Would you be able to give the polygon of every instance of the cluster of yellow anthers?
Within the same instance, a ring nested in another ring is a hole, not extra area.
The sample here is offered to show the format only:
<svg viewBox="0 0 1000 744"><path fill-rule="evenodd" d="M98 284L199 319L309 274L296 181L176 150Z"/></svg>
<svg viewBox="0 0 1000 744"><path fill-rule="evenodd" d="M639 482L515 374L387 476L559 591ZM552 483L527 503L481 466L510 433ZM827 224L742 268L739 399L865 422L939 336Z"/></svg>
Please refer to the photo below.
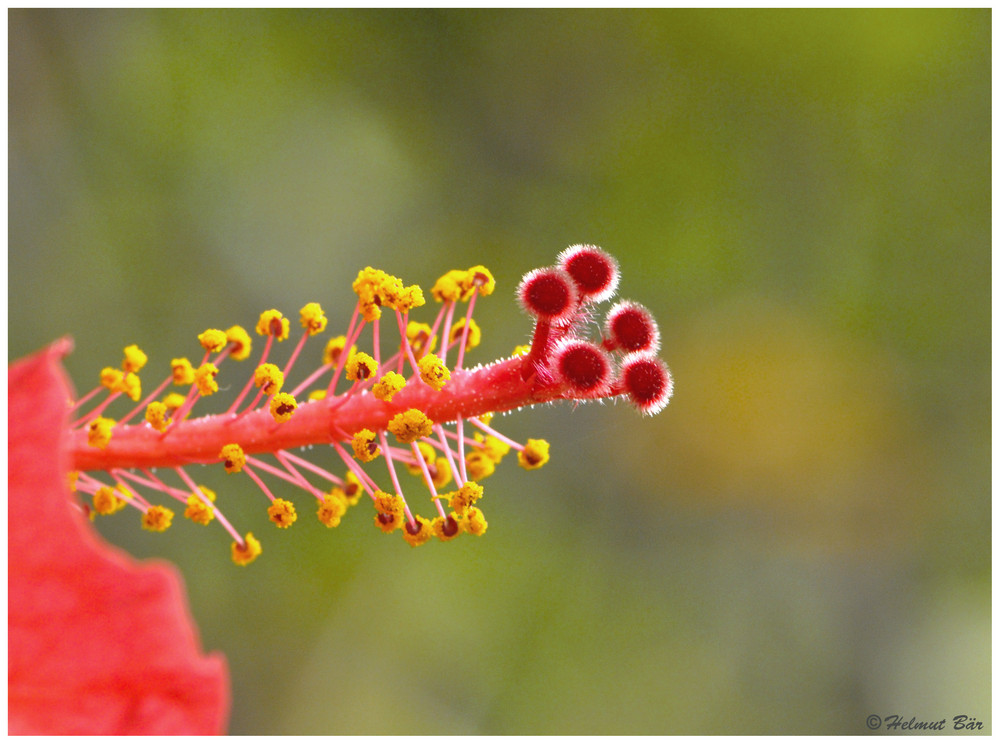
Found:
<svg viewBox="0 0 1000 744"><path fill-rule="evenodd" d="M194 481L183 467L195 463L221 463L227 473L245 473L269 499L268 518L279 528L288 528L298 519L294 502L274 495L262 476L277 478L316 497L318 521L335 528L349 509L366 493L375 507L374 524L384 532L398 531L414 547L436 537L445 542L463 533L482 536L488 525L477 503L483 496L482 482L513 448L524 469L539 468L549 460L548 442L531 439L521 445L491 427L492 413L561 398L586 399L628 394L641 411L652 414L666 403L672 384L665 366L653 357L659 336L651 316L636 303L622 303L610 313L600 345L577 337L592 317L592 304L612 293L618 270L612 258L594 246L575 246L560 254L560 266L528 273L519 289L520 300L537 321L531 346L519 347L510 358L470 369L464 366L465 353L479 344L482 333L472 316L476 298L494 292L494 278L484 266L446 273L432 286L431 296L442 305L432 326L409 320L410 311L426 303L421 288L369 267L361 271L352 286L359 300L346 332L327 341L320 365L289 391L286 382L308 338L326 331L327 319L317 302L300 309L301 337L282 368L268 361L274 343L289 338L290 321L275 309L262 313L254 330L266 339L259 362L226 412L191 418L195 404L219 391L216 378L224 361L249 358L252 338L243 328L210 329L197 336L204 353L197 366L186 358L171 359L169 375L134 409L116 421L103 415L108 405L123 394L138 402L141 396L140 372L148 358L137 346L127 346L121 369L105 368L99 386L73 404L74 412L106 389L106 398L73 423L73 490L91 496L90 515L110 515L129 505L140 510L142 528L160 532L171 526L174 510L151 502L143 493L159 492L183 504L185 518L205 526L216 519L233 536L232 559L243 566L261 554L261 543L250 533L237 533L216 504L216 493ZM436 513L430 520L412 511L398 475L403 468L423 481ZM347 469L342 477L291 451L313 444L326 444ZM384 359L381 335L384 311L392 311L400 339ZM382 458L392 487L385 491L362 464ZM157 474L159 467L173 470L183 485L170 485ZM369 351L358 351L364 327L371 326ZM611 355L624 355L616 376ZM163 394L171 384L187 392ZM128 423L144 412L145 422Z"/></svg>

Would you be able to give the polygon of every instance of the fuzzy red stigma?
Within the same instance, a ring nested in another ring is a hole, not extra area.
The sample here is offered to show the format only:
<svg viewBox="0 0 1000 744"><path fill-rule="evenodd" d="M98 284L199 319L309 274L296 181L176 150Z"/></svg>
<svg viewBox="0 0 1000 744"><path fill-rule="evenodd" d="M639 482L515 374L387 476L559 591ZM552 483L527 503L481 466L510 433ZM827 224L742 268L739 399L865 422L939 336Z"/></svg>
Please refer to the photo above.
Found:
<svg viewBox="0 0 1000 744"><path fill-rule="evenodd" d="M673 382L669 371L665 364L656 357L646 353L638 352L627 356L623 361L621 375L622 385L640 411L645 414L655 414L665 407L673 393Z"/></svg>
<svg viewBox="0 0 1000 744"><path fill-rule="evenodd" d="M615 259L598 247L590 245L574 245L561 252L558 257L558 265L572 277L580 295L590 301L601 302L611 297L617 289L619 278L619 269Z"/></svg>
<svg viewBox="0 0 1000 744"><path fill-rule="evenodd" d="M561 269L549 267L533 270L524 276L518 289L518 296L525 309L540 319L552 321L564 319L573 313L577 305L577 292L572 278Z"/></svg>
<svg viewBox="0 0 1000 744"><path fill-rule="evenodd" d="M555 367L560 379L564 382L577 394L603 394L611 380L612 368L608 355L592 343L577 339L571 339L560 343L555 353Z"/></svg>
<svg viewBox="0 0 1000 744"><path fill-rule="evenodd" d="M621 349L627 352L647 351L655 353L659 348L659 329L651 313L640 304L626 300L615 305L608 313L605 324L606 335L605 346L610 350Z"/></svg>

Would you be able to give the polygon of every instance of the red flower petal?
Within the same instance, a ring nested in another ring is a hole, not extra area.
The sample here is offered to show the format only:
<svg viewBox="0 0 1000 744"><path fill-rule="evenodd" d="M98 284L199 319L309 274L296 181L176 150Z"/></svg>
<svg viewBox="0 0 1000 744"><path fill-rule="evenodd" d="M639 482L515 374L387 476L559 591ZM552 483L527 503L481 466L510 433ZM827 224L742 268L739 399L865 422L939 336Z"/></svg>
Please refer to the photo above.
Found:
<svg viewBox="0 0 1000 744"><path fill-rule="evenodd" d="M223 732L229 708L228 677L224 658L218 654L203 656L187 606L180 577L172 566L161 563L140 563L102 541L74 505L66 481L69 462L66 444L70 390L59 362L72 345L67 339L9 367L8 414L9 457L8 534L8 732L12 734L210 734Z"/></svg>

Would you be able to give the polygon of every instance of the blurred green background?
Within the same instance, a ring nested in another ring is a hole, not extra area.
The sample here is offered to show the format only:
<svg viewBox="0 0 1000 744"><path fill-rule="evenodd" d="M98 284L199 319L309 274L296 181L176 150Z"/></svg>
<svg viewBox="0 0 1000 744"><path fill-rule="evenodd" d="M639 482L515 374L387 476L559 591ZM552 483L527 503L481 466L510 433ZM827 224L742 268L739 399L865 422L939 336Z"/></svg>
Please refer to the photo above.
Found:
<svg viewBox="0 0 1000 744"><path fill-rule="evenodd" d="M476 305L485 340L471 360L498 358L529 338L531 324L512 299L519 277L573 242L596 242L621 260L621 294L644 303L657 316L677 392L662 415L644 419L627 405L552 406L502 418L505 433L549 439L553 461L536 473L506 463L486 484L487 536L415 549L372 528L370 509L358 506L334 532L319 525L301 492L290 492L304 517L281 533L266 524L265 499L247 479L226 478L219 468L194 469L195 478L217 489L229 519L264 538L264 556L246 570L231 565L226 535L182 520L164 535L143 532L128 512L98 522L102 532L137 556L163 556L181 566L205 646L227 654L233 679L232 734L502 734L865 733L868 714L933 720L967 714L991 726L990 285L991 11L485 11L121 12L9 11L9 359L70 333L78 346L66 365L81 392L133 342L149 352L148 387L176 355L198 356L195 335L208 327L249 326L270 306L294 317L306 301L321 301L336 329L347 325L357 269L371 263L427 288L445 270L484 262L499 280L497 293ZM224 365L221 382L239 388L244 372Z"/></svg>

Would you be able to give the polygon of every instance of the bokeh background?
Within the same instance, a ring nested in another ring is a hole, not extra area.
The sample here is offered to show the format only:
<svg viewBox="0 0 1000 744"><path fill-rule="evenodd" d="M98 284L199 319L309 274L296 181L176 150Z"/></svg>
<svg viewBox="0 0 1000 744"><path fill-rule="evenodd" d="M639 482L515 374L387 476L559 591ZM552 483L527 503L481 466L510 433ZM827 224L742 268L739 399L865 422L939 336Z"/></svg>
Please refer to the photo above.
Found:
<svg viewBox="0 0 1000 744"><path fill-rule="evenodd" d="M144 533L127 510L97 526L134 555L167 557L183 571L205 647L226 653L233 678L232 734L507 734L864 733L868 714L935 720L966 714L991 726L990 277L991 11L85 11L9 11L9 359L70 333L78 346L67 365L81 392L133 342L150 353L147 386L179 355L198 356L195 335L207 327L249 326L270 306L291 314L315 299L342 328L352 308L351 279L368 263L427 287L445 270L484 262L496 274L499 291L476 307L485 338L473 361L507 355L532 329L512 298L519 277L573 242L596 242L620 258L623 295L644 302L658 317L677 392L662 415L644 419L627 405L554 406L506 416L504 432L551 441L552 463L536 473L505 464L487 483L488 535L415 549L375 531L364 506L328 532L296 492L304 518L280 534L266 523L265 499L247 479L225 478L220 468L195 469L239 528L263 535L265 554L248 569L231 565L225 533L181 521L165 534Z"/></svg>

